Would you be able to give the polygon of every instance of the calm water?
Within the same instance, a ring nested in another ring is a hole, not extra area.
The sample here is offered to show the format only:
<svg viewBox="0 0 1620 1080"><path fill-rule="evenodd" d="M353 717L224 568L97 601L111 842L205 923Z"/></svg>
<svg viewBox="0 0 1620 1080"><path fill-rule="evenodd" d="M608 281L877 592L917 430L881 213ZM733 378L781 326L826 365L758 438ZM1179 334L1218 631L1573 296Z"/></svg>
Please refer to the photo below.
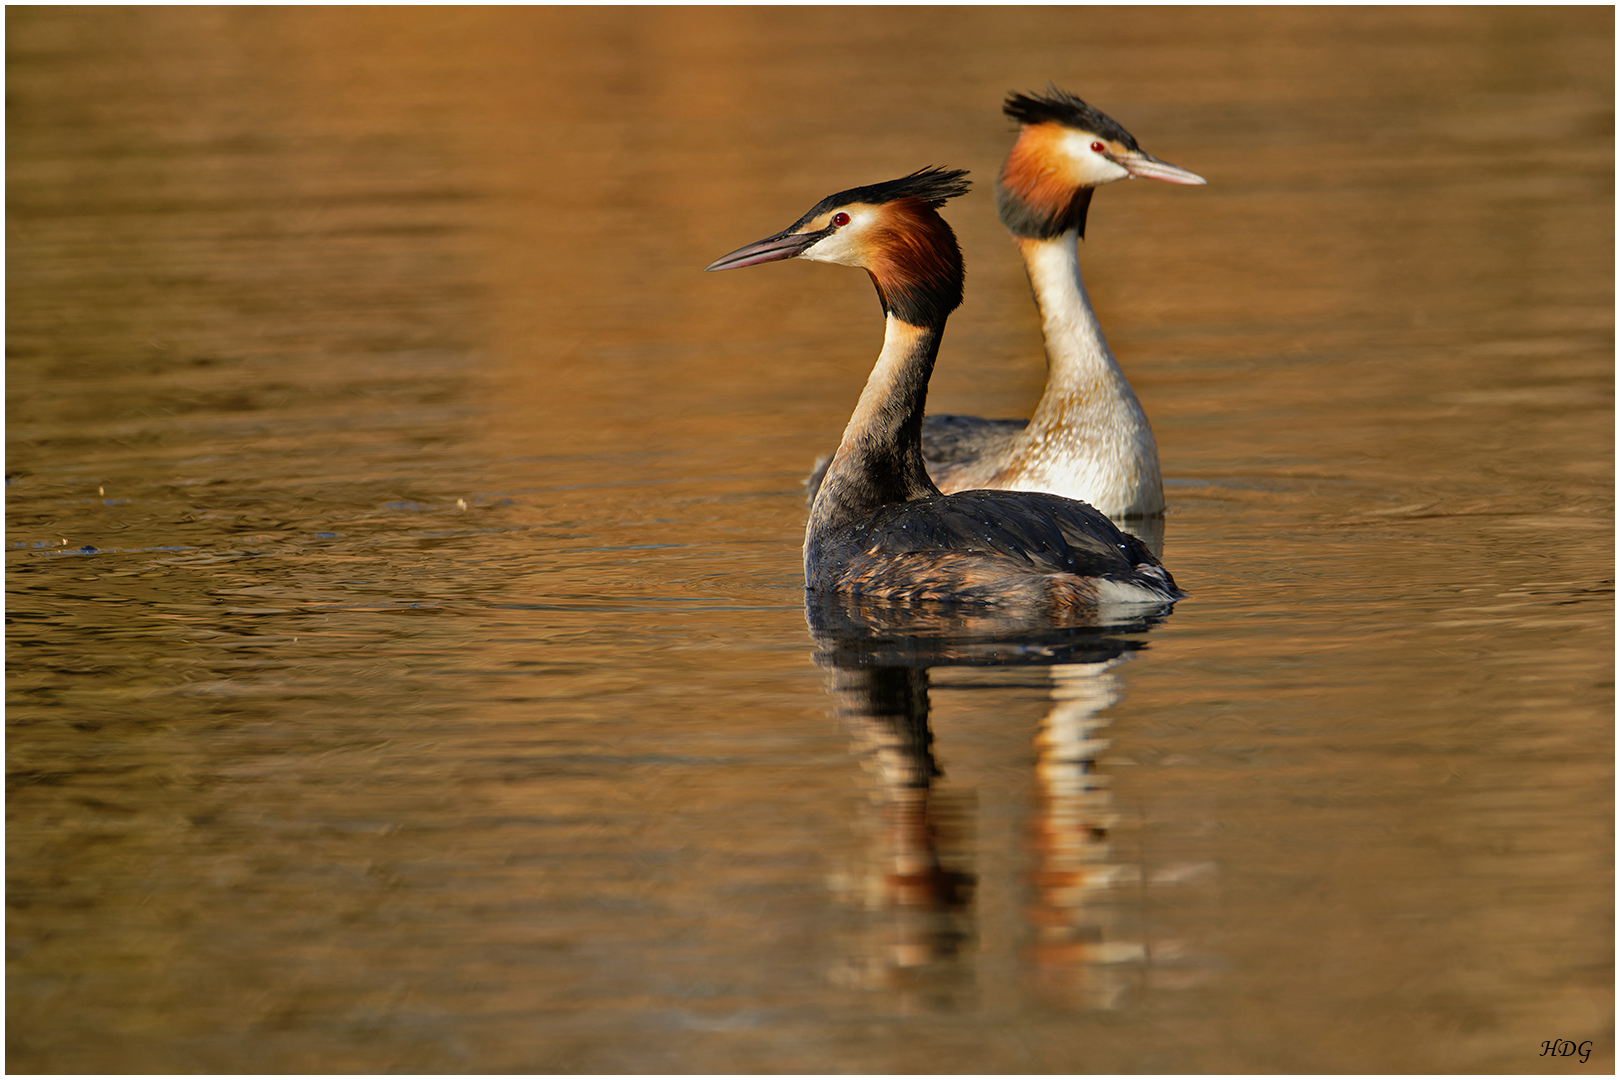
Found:
<svg viewBox="0 0 1620 1080"><path fill-rule="evenodd" d="M7 12L8 1068L14 1071L1613 1071L1613 10L515 10L10 8ZM842 428L880 341L880 311L861 274L799 263L704 276L710 259L785 226L827 193L934 164L973 169L979 190L947 208L969 260L969 298L948 331L931 401L935 410L1026 416L1044 377L1034 308L988 189L1011 137L999 99L1052 80L1100 105L1156 154L1210 178L1207 189L1121 183L1098 193L1082 257L1093 301L1156 427L1169 487L1165 561L1192 595L1165 618L1056 633L945 619L918 634L803 605L800 477ZM1590 1040L1589 1061L1538 1056L1553 1039Z"/></svg>

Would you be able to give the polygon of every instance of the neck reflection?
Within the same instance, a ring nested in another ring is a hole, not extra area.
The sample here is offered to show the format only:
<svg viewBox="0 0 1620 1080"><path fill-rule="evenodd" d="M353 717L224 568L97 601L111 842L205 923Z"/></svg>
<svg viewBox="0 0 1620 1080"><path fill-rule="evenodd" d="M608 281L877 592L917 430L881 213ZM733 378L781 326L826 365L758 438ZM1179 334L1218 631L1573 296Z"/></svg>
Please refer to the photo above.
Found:
<svg viewBox="0 0 1620 1080"><path fill-rule="evenodd" d="M1162 622L1169 609L1105 613L1082 625L1037 625L943 607L934 610L888 608L841 596L814 597L806 613L821 663L867 779L870 839L864 865L835 879L838 894L867 913L835 976L850 985L897 994L904 1007L951 1008L990 988L978 971L987 960L974 904L981 890L1021 898L1016 965L1047 1004L1064 1008L1115 1009L1140 973L1147 947L1118 916L1120 889L1137 881L1135 869L1115 862L1109 838L1116 815L1097 755L1109 744L1097 734L1109 722L1101 714L1121 696L1118 668L1146 643L1131 638ZM1044 714L1006 720L1036 728L1031 855L1017 880L985 880L975 848L973 793L952 786L936 757L931 719L931 668L1045 668L1050 706Z"/></svg>

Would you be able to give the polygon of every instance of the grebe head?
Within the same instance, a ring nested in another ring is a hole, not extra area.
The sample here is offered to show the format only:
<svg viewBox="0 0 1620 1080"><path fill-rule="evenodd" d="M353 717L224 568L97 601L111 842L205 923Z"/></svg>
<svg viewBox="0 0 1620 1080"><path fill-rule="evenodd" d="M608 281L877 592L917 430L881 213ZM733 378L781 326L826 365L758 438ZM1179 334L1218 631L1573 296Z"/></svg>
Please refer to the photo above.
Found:
<svg viewBox="0 0 1620 1080"><path fill-rule="evenodd" d="M1132 135L1114 120L1073 95L1049 85L1046 95L1011 94L1004 105L1004 113L1021 124L1019 137L1003 165L997 181L997 207L1005 226L1017 235L1045 240L1077 227L1083 236L1087 208L1095 187L1129 178L1156 179L1179 184L1204 185L1205 179L1143 152Z"/></svg>
<svg viewBox="0 0 1620 1080"><path fill-rule="evenodd" d="M953 232L936 210L947 200L969 191L966 171L926 168L895 180L849 189L824 198L787 229L730 253L705 268L708 272L795 258L866 268L873 279L886 312L916 326L938 323L962 302L964 264Z"/></svg>

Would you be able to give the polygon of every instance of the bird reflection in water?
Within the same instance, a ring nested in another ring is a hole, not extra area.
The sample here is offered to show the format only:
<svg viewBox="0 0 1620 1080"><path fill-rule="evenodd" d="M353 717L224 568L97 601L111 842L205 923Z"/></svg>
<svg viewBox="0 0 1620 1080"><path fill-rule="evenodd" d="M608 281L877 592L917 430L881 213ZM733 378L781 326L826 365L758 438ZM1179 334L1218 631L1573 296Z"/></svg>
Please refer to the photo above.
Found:
<svg viewBox="0 0 1620 1080"><path fill-rule="evenodd" d="M838 882L838 891L867 909L885 911L892 917L872 930L875 936L857 950L862 955L842 970L843 979L871 989L918 990L921 983L947 981L951 972L935 970L941 962L952 961L972 935L964 914L971 901L976 877L962 867L966 860L959 826L964 818L935 787L940 774L931 751L927 667L867 667L833 668L832 685L840 704L839 714L853 736L855 753L870 777L877 820L875 849L867 866ZM944 992L943 985L932 985L932 993Z"/></svg>
<svg viewBox="0 0 1620 1080"><path fill-rule="evenodd" d="M1111 917L1117 910L1106 905L1109 891L1137 884L1140 877L1137 868L1114 861L1109 836L1117 818L1108 790L1109 777L1099 772L1095 758L1110 744L1095 734L1109 722L1097 715L1120 698L1116 668L1128 653L1092 661L1051 666L1053 706L1043 719L1035 739L1038 801L1032 840L1039 861L1033 876L1035 899L1029 913L1036 940L1030 951L1041 992L1055 1004L1087 1008L1115 1008L1129 985L1118 965L1146 960L1145 943L1123 937Z"/></svg>
<svg viewBox="0 0 1620 1080"><path fill-rule="evenodd" d="M1127 636L1146 632L1167 617L1169 606L1092 611L1061 624L1037 625L949 605L892 607L832 594L811 597L806 617L857 754L872 778L878 840L865 869L834 881L844 899L887 914L882 924L870 926L837 974L841 981L947 1007L973 988L971 970L964 960L976 936L973 903L977 882L969 827L973 815L963 796L940 788L929 718L930 668L1043 666L1050 672L1052 704L1035 734L1037 809L1033 832L1029 960L1037 993L1051 1005L1067 1008L1117 1007L1147 952L1144 941L1130 939L1109 919L1108 892L1139 880L1137 870L1113 861L1109 837L1115 814L1095 759L1107 743L1096 736L1107 721L1098 715L1120 697L1117 668L1145 643Z"/></svg>

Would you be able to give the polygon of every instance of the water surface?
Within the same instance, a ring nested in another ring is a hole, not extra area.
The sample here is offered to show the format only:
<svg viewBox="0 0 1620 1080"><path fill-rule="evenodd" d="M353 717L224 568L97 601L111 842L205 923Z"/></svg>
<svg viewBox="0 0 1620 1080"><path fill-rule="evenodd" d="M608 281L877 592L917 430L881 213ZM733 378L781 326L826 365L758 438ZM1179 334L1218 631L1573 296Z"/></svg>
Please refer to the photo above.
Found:
<svg viewBox="0 0 1620 1080"><path fill-rule="evenodd" d="M8 1067L15 1071L1612 1071L1613 17L1609 8L1381 10L10 9L8 23ZM979 188L946 210L968 258L968 300L950 324L930 400L936 410L1026 416L1041 387L1039 326L988 188L1011 139L999 100L1053 80L1105 109L1154 153L1211 179L1207 188L1117 184L1096 196L1081 261L1104 327L1155 425L1169 490L1165 561L1192 596L1169 614L1045 635L950 620L918 636L804 607L800 477L837 438L881 339L880 312L862 274L802 262L703 276L713 257L786 226L826 193L935 164L972 169ZM1553 1039L1591 1040L1588 1060L1538 1056Z"/></svg>

